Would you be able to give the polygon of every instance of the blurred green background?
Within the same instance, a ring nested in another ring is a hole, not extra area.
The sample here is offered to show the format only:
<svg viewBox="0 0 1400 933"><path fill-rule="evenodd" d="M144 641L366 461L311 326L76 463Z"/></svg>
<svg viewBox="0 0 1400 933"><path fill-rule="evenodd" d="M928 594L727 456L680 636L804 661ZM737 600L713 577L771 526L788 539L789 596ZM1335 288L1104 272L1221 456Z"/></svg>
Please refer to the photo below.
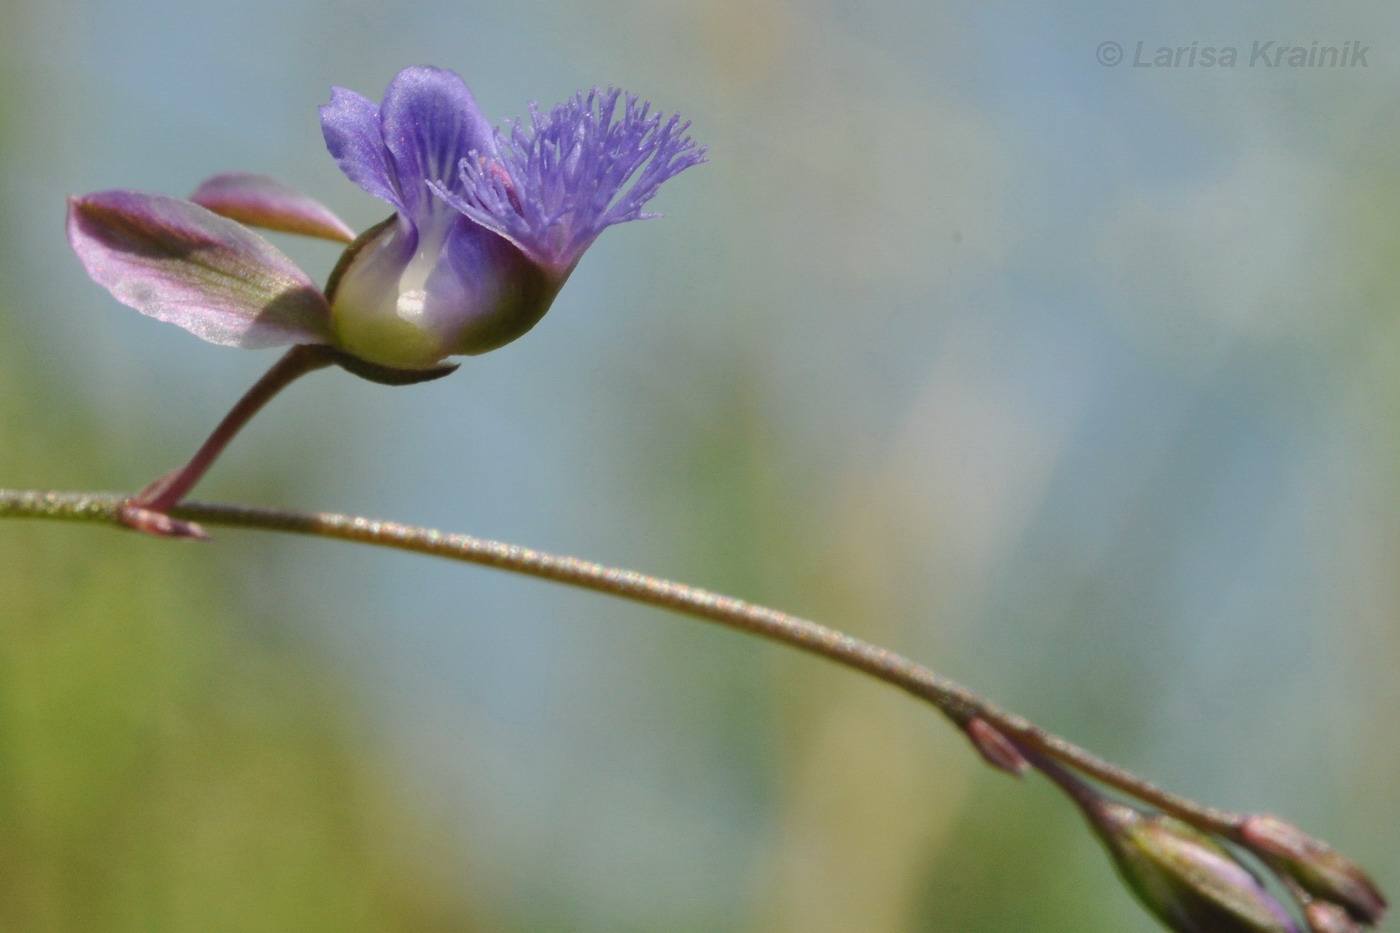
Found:
<svg viewBox="0 0 1400 933"><path fill-rule="evenodd" d="M1400 9L1389 3L1062 4L815 0L351 2L3 0L0 44L0 486L132 490L181 461L276 354L222 350L121 307L85 278L61 234L64 196L114 186L183 194L218 170L265 171L311 192L361 229L384 215L324 154L315 110L336 83L377 98L400 66L429 62L461 72L489 114L504 119L594 84L619 84L689 118L713 160L668 185L656 203L667 219L613 229L594 247L540 328L442 382L391 390L328 371L296 387L258 419L197 491L204 498L361 512L526 543L683 579L807 615L913 655L1172 788L1222 807L1280 812L1364 862L1393 894L1400 889L1400 603L1400 124ZM224 530L210 546L182 546L102 529L10 522L0 532L0 928L87 931L1152 931L1074 815L1038 780L1020 785L982 767L941 720L888 689L804 656L687 620L496 573L324 542ZM1366 68L1294 70L1247 66L1251 43L1369 45ZM1134 67L1138 44L1242 47L1235 69ZM322 277L334 260L330 246L278 241ZM1095 61L1110 39L1127 53L1116 68Z"/></svg>

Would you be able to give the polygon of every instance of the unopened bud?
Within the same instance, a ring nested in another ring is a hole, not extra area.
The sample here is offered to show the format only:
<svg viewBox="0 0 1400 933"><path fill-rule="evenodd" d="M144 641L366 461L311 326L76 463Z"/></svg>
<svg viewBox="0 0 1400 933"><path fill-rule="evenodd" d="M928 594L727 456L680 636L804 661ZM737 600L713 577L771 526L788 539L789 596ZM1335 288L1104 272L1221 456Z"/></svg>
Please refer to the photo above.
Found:
<svg viewBox="0 0 1400 933"><path fill-rule="evenodd" d="M1022 776L1031 765L1013 742L1002 732L980 717L973 717L964 724L963 729L975 748L985 761L991 765L1018 777Z"/></svg>
<svg viewBox="0 0 1400 933"><path fill-rule="evenodd" d="M1104 800L1088 815L1113 857L1122 876L1144 905L1176 933L1300 933L1286 910L1265 890L1260 881L1212 838L1177 819L1160 814L1146 815L1122 804Z"/></svg>
<svg viewBox="0 0 1400 933"><path fill-rule="evenodd" d="M1314 900L1307 904L1304 910L1311 933L1362 933L1363 927L1351 918L1347 911L1340 905L1326 901Z"/></svg>
<svg viewBox="0 0 1400 933"><path fill-rule="evenodd" d="M1355 920L1365 926L1375 925L1384 915L1387 905L1383 895L1361 867L1328 845L1307 835L1289 823L1269 815L1251 815L1244 820L1240 832L1242 842L1250 847L1279 872L1292 878L1301 887L1320 901L1338 904Z"/></svg>

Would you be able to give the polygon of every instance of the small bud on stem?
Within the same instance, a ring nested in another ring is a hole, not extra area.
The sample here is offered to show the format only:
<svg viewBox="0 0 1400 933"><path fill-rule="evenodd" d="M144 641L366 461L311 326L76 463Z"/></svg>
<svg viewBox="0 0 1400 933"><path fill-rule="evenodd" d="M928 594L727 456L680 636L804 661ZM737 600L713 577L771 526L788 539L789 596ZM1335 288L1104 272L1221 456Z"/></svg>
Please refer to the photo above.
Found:
<svg viewBox="0 0 1400 933"><path fill-rule="evenodd" d="M1014 743L1002 732L998 730L981 717L972 717L961 726L974 747L987 763L1016 777L1021 777L1031 765Z"/></svg>
<svg viewBox="0 0 1400 933"><path fill-rule="evenodd" d="M1305 906L1304 911L1309 927L1310 933L1362 933L1364 928L1352 919L1346 910L1338 904L1314 899Z"/></svg>
<svg viewBox="0 0 1400 933"><path fill-rule="evenodd" d="M1119 872L1141 903L1175 933L1300 933L1284 907L1264 888L1259 879L1210 836L1178 819L1162 814L1149 814L1107 798L1085 780L1036 751L1022 749L1028 761L1060 787L1077 804L1111 856Z"/></svg>
<svg viewBox="0 0 1400 933"><path fill-rule="evenodd" d="M1291 824L1271 815L1249 815L1242 824L1239 833L1239 842L1248 847L1280 874L1295 881L1304 891L1323 902L1340 905L1356 922L1373 927L1385 914L1387 903L1375 884L1361 867L1328 845L1307 835Z"/></svg>

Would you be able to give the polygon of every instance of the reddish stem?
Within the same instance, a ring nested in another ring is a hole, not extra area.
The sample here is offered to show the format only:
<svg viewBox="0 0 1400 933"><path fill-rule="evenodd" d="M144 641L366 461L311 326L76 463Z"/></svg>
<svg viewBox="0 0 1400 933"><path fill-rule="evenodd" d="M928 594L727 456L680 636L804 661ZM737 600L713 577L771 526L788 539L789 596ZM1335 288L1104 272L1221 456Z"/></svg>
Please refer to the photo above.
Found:
<svg viewBox="0 0 1400 933"><path fill-rule="evenodd" d="M185 466L161 477L127 500L122 507L121 521L129 527L163 536L198 538L207 537L197 524L171 518L168 514L199 481L241 428L279 392L302 375L332 365L336 353L328 347L316 345L299 345L293 347L237 402Z"/></svg>

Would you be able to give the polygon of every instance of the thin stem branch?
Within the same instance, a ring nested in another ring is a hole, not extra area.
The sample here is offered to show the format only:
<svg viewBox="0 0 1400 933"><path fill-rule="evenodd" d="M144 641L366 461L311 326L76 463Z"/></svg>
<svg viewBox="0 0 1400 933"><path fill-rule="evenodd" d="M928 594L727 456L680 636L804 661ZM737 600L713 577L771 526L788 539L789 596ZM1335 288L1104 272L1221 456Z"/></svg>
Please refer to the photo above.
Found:
<svg viewBox="0 0 1400 933"><path fill-rule="evenodd" d="M130 498L120 511L120 523L137 530L180 537L204 537L199 525L170 520L169 512L199 481L230 442L252 417L283 389L302 375L331 365L336 359L335 351L320 345L296 345L285 354L239 400L185 465L159 478Z"/></svg>
<svg viewBox="0 0 1400 933"><path fill-rule="evenodd" d="M1206 831L1234 836L1244 820L1241 816L1205 806L1165 790L989 702L962 685L896 653L818 623L707 590L632 571L501 542L350 515L186 502L170 511L175 518L209 525L258 529L344 540L443 557L549 580L674 611L768 638L870 675L930 703L960 728L978 718L1011 738L1018 747L1043 754ZM35 518L121 525L126 496L107 493L53 492L0 489L0 518Z"/></svg>

